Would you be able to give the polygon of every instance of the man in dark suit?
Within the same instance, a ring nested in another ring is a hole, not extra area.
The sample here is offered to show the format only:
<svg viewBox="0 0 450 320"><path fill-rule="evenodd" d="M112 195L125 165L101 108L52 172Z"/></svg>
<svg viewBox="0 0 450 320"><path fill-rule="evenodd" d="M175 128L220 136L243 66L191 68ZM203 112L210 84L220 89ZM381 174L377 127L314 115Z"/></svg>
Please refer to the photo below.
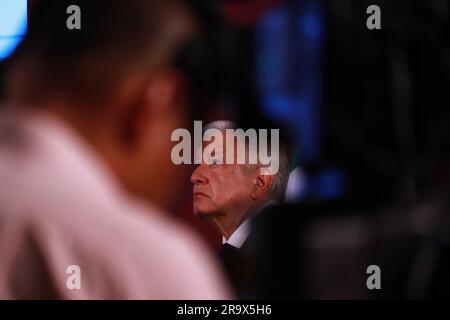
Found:
<svg viewBox="0 0 450 320"><path fill-rule="evenodd" d="M277 172L273 174L262 174L261 164L251 164L247 162L239 165L235 160L233 164L225 163L226 153L234 150L234 146L227 151L225 144L222 150L215 150L215 159L207 163L200 164L191 175L191 181L194 185L193 190L193 198L194 214L200 217L206 218L212 222L222 235L222 246L220 252L220 257L232 283L238 291L245 277L245 262L251 223L255 214L271 204L284 201L286 187L289 173L288 160L283 148L279 148L279 164ZM227 129L235 129L235 125L229 121L217 121L208 125L205 129L219 129L224 135ZM247 155L252 150L245 148ZM245 143L245 139L238 143Z"/></svg>

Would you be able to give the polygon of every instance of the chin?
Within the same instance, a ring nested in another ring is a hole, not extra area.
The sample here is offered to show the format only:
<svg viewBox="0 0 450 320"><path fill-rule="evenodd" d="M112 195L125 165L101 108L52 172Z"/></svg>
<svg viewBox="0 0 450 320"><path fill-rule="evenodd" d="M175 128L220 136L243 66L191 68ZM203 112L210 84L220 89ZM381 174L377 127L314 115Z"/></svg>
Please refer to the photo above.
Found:
<svg viewBox="0 0 450 320"><path fill-rule="evenodd" d="M210 217L214 215L214 213L207 210L201 209L203 208L195 207L194 205L194 209L193 211L194 215L200 218L206 218Z"/></svg>

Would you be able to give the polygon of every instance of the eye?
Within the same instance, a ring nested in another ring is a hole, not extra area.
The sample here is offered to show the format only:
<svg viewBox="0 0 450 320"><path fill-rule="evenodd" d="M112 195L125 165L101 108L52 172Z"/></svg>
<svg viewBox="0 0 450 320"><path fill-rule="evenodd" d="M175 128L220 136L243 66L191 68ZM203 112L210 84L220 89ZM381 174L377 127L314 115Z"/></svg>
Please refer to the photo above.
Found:
<svg viewBox="0 0 450 320"><path fill-rule="evenodd" d="M209 157L204 157L204 159L205 163L211 166L215 167L219 165L223 164L222 156L219 154L216 153L212 155L207 156Z"/></svg>

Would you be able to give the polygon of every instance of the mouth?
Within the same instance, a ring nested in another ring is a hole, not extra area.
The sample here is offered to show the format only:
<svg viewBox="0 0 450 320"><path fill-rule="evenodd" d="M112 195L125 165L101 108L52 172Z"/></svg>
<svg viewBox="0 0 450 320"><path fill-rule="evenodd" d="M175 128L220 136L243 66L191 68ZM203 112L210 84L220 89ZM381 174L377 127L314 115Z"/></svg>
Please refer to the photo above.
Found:
<svg viewBox="0 0 450 320"><path fill-rule="evenodd" d="M204 193L200 192L194 192L193 194L194 198L196 196L204 196L208 197L208 195Z"/></svg>

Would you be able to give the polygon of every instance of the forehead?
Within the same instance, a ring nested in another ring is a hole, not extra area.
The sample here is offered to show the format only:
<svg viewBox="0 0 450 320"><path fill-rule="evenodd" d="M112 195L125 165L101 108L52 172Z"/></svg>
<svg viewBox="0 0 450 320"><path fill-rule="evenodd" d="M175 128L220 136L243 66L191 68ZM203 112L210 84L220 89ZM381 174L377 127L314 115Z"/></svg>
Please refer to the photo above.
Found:
<svg viewBox="0 0 450 320"><path fill-rule="evenodd" d="M244 151L244 153L248 153L248 145L247 141L243 142L236 136L230 133L227 138L225 130L220 130L220 138L216 139L216 135L214 135L208 140L203 140L201 149L195 150L196 156L200 156L202 151L204 151L206 147L210 146L214 152L213 152L215 156L221 156L221 155L225 156L233 154L236 156ZM232 143L228 143L227 139L231 139Z"/></svg>

